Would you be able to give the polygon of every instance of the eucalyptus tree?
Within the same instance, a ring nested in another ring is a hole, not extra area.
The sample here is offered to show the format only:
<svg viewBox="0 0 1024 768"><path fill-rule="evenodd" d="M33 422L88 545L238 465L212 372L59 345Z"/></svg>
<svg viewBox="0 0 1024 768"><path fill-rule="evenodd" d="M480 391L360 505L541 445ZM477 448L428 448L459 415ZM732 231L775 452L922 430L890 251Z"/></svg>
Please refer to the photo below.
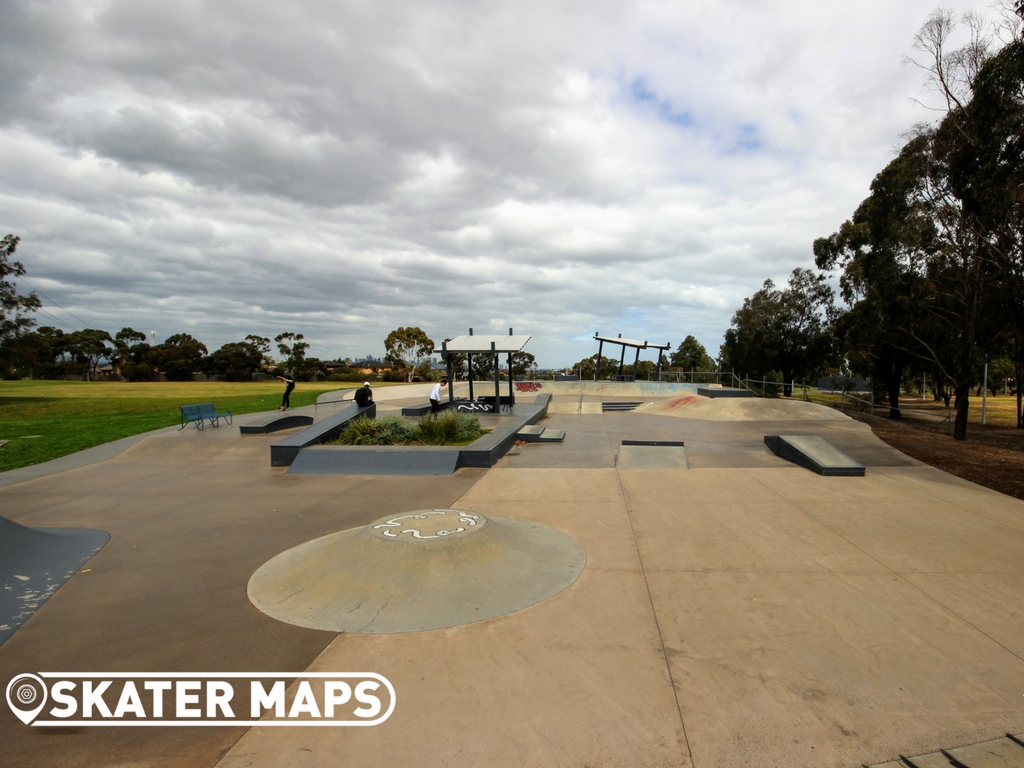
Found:
<svg viewBox="0 0 1024 768"><path fill-rule="evenodd" d="M838 315L834 302L834 293L824 277L810 270L799 268L794 270L785 288L777 288L771 280L766 280L761 290L743 301L743 305L734 315L725 336L725 344L731 364L741 371L763 375L777 370L782 375L784 395L792 395L791 383L794 379L811 377L836 358L835 325Z"/></svg>

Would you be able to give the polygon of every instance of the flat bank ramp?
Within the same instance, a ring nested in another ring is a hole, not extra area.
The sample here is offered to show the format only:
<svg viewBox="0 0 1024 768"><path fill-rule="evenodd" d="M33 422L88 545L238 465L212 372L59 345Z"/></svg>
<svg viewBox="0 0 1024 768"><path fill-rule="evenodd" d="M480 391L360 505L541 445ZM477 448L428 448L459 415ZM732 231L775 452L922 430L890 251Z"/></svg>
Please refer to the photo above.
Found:
<svg viewBox="0 0 1024 768"><path fill-rule="evenodd" d="M102 530L70 528L31 528L22 526L4 517L0 517L0 644L4 643L22 624L109 541L110 535Z"/></svg>
<svg viewBox="0 0 1024 768"><path fill-rule="evenodd" d="M286 473L291 474L343 474L366 475L449 475L454 473L459 461L460 449L456 447L419 446L415 447L391 446L311 446L300 451Z"/></svg>
<svg viewBox="0 0 1024 768"><path fill-rule="evenodd" d="M764 443L778 456L824 476L865 476L865 467L822 436L794 435L765 435Z"/></svg>

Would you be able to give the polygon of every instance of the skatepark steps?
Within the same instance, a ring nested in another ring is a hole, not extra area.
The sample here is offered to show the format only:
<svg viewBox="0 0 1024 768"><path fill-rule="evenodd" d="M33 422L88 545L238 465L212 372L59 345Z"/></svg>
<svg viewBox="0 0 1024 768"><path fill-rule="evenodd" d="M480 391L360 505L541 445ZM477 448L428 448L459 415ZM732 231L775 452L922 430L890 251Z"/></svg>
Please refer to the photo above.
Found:
<svg viewBox="0 0 1024 768"><path fill-rule="evenodd" d="M824 476L865 476L865 467L837 447L832 442L821 436L795 435L765 435L764 443L778 456Z"/></svg>
<svg viewBox="0 0 1024 768"><path fill-rule="evenodd" d="M55 592L109 541L110 535L102 530L77 528L31 528L20 525L4 517L0 517L0 644L2 644L50 598Z"/></svg>
<svg viewBox="0 0 1024 768"><path fill-rule="evenodd" d="M697 392L698 395L711 398L736 397L753 397L754 393L750 390L741 388L711 387L698 387Z"/></svg>
<svg viewBox="0 0 1024 768"><path fill-rule="evenodd" d="M644 404L642 401L606 401L602 403L602 412L631 411Z"/></svg>
<svg viewBox="0 0 1024 768"><path fill-rule="evenodd" d="M269 414L253 420L246 424L240 426L240 434L266 434L282 430L303 426L308 426L314 423L314 417L280 412L275 414Z"/></svg>
<svg viewBox="0 0 1024 768"><path fill-rule="evenodd" d="M517 435L517 439L526 442L561 442L564 438L565 434L565 430L555 430L536 425L531 425L522 428Z"/></svg>
<svg viewBox="0 0 1024 768"><path fill-rule="evenodd" d="M349 422L360 417L376 418L376 405L372 404L362 408L353 403L299 432L289 436L271 446L271 466L290 466L301 449L336 438Z"/></svg>

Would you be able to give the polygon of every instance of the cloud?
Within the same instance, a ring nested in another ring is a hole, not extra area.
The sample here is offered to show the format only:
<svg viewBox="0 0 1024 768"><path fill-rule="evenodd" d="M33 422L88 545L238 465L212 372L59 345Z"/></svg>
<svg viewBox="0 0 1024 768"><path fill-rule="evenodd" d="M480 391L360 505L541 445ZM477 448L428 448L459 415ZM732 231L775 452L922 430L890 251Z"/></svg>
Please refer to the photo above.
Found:
<svg viewBox="0 0 1024 768"><path fill-rule="evenodd" d="M931 3L864 1L856 10L834 3L463 2L386 3L244 2L152 4L117 0L13 1L0 9L0 228L23 236L19 257L46 296L92 326L192 333L213 348L251 333L303 332L322 358L379 352L389 329L420 324L436 341L466 330L533 333L542 365L569 364L594 351L586 340L595 331L676 342L692 332L714 352L734 310L769 277L780 280L796 266L810 266L812 239L832 232L849 216L910 125L929 116L907 100L920 94L919 74L899 65ZM46 310L73 326L80 324L53 305Z"/></svg>

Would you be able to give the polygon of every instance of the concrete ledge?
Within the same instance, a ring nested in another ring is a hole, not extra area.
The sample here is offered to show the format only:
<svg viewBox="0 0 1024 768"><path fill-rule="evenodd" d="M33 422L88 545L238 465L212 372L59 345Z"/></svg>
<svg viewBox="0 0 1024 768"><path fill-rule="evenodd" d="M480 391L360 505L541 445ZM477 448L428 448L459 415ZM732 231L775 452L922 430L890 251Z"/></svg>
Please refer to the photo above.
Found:
<svg viewBox="0 0 1024 768"><path fill-rule="evenodd" d="M736 397L753 397L754 393L750 390L741 388L711 387L698 387L697 392L698 395L711 398Z"/></svg>
<svg viewBox="0 0 1024 768"><path fill-rule="evenodd" d="M657 446L680 447L685 447L685 441L679 441L639 440L623 439L620 445L631 446Z"/></svg>
<svg viewBox="0 0 1024 768"><path fill-rule="evenodd" d="M271 466L290 466L302 449L337 437L347 424L356 418L363 417L376 418L376 404L362 408L353 403L307 428L282 440L271 446Z"/></svg>
<svg viewBox="0 0 1024 768"><path fill-rule="evenodd" d="M401 416L418 417L425 416L431 412L431 407L429 402L418 405L402 407L401 412ZM452 403L446 400L442 400L440 406L440 410L444 410L456 407L460 402L467 403L470 401L462 400L456 400Z"/></svg>
<svg viewBox="0 0 1024 768"><path fill-rule="evenodd" d="M282 430L303 426L308 426L314 424L313 416L281 413L267 415L240 426L240 434L266 434Z"/></svg>
<svg viewBox="0 0 1024 768"><path fill-rule="evenodd" d="M345 474L368 475L448 475L453 474L458 465L460 451L459 447L425 446L352 446L316 445L301 450L287 471L288 474Z"/></svg>
<svg viewBox="0 0 1024 768"><path fill-rule="evenodd" d="M490 468L514 446L519 431L525 426L536 424L545 416L551 395L539 395L533 405L519 405L514 408L512 418L460 451L459 467L467 467Z"/></svg>

